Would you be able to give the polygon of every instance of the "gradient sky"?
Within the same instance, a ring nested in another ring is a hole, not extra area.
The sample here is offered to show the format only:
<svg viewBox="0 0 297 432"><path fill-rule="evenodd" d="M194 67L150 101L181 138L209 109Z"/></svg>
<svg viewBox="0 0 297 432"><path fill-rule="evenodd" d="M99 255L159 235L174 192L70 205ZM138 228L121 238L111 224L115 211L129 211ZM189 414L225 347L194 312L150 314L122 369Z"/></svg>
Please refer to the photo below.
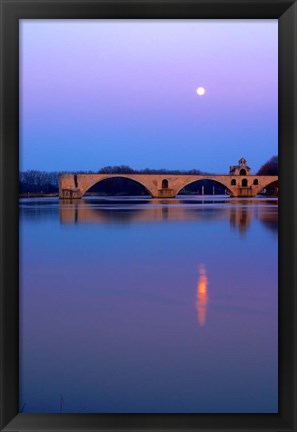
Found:
<svg viewBox="0 0 297 432"><path fill-rule="evenodd" d="M254 172L272 156L278 153L277 98L278 27L275 20L23 20L20 25L20 169L63 170L97 170L106 165L128 165L134 168L200 169L204 171L224 173L243 156ZM201 98L195 93L198 86L204 86L207 92Z"/></svg>

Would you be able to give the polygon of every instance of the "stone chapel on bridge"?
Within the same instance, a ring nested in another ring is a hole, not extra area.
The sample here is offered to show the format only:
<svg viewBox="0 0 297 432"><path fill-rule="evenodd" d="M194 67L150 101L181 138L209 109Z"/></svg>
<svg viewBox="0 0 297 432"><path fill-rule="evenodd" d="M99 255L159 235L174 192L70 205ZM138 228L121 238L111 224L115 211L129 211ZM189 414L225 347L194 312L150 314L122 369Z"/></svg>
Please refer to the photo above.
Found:
<svg viewBox="0 0 297 432"><path fill-rule="evenodd" d="M241 158L238 163L238 165L232 166L230 166L229 176L230 175L242 175L247 176L245 175L250 175L251 168L246 165L247 161L243 158Z"/></svg>

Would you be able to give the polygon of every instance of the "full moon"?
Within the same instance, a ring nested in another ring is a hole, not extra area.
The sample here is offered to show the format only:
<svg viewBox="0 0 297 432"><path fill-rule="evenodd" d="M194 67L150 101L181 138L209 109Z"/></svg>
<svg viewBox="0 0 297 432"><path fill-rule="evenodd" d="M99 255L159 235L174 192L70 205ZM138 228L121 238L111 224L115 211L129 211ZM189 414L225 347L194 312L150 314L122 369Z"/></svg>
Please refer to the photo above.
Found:
<svg viewBox="0 0 297 432"><path fill-rule="evenodd" d="M199 96L203 96L205 93L205 88L203 87L198 87L196 91L196 92Z"/></svg>

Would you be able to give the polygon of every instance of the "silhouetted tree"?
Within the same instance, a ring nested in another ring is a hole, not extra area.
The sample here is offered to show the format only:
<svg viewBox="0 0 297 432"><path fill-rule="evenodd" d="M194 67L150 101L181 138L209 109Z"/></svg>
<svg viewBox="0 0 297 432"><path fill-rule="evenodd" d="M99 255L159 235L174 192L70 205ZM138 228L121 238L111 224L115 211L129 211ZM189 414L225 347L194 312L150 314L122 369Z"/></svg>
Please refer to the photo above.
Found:
<svg viewBox="0 0 297 432"><path fill-rule="evenodd" d="M122 166L108 166L101 168L98 172L98 173L103 174L128 174L135 173L135 170L134 170L128 166L124 165L120 165Z"/></svg>
<svg viewBox="0 0 297 432"><path fill-rule="evenodd" d="M266 162L259 170L257 173L259 175L278 175L278 156L274 156ZM265 190L265 195L275 196L278 195L278 182L274 182L266 187Z"/></svg>
<svg viewBox="0 0 297 432"><path fill-rule="evenodd" d="M30 170L19 173L19 189L20 193L34 192L37 193L52 193L58 191L58 172L49 172L34 170Z"/></svg>
<svg viewBox="0 0 297 432"><path fill-rule="evenodd" d="M274 156L270 159L263 165L261 167L257 173L257 175L278 175L278 156Z"/></svg>

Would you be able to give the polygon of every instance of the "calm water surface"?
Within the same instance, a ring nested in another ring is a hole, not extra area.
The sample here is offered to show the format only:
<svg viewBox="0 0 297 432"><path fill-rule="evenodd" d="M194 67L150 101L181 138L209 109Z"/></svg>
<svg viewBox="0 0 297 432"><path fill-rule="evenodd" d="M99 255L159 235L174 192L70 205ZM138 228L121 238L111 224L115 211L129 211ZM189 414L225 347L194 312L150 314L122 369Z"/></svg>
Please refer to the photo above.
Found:
<svg viewBox="0 0 297 432"><path fill-rule="evenodd" d="M20 409L25 412L128 413L193 413L278 412L277 383L277 246L278 208L276 199L233 199L218 197L184 197L168 200L154 200L144 197L99 197L59 203L58 199L25 199L20 201L20 344Z"/></svg>

